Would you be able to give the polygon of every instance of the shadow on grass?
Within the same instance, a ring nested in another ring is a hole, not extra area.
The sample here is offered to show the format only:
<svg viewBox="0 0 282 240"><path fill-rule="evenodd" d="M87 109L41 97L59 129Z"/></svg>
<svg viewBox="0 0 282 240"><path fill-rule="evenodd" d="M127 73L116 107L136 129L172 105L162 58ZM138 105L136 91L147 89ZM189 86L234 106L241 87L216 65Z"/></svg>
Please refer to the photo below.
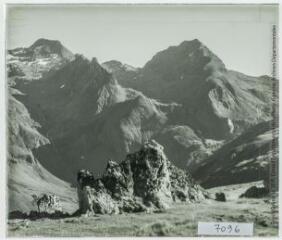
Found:
<svg viewBox="0 0 282 240"><path fill-rule="evenodd" d="M8 218L9 220L16 219L24 219L35 220L43 218L56 219L61 219L74 217L79 215L78 211L74 212L76 213L71 214L59 211L51 212L53 213L46 212L42 212L32 211L29 213L24 213L20 211L13 211L9 213Z"/></svg>

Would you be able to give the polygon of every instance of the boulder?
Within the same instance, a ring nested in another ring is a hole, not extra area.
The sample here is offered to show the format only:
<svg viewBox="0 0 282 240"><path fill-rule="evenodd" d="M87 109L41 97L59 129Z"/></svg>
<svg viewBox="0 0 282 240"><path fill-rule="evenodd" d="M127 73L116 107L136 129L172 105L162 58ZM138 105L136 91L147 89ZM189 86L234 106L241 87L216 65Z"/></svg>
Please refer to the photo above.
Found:
<svg viewBox="0 0 282 240"><path fill-rule="evenodd" d="M240 198L244 197L249 198L260 198L265 197L269 194L269 190L265 187L261 187L253 186L249 188L240 196Z"/></svg>
<svg viewBox="0 0 282 240"><path fill-rule="evenodd" d="M226 201L226 197L224 193L220 192L221 193L216 193L215 196L215 200L218 201L225 202Z"/></svg>

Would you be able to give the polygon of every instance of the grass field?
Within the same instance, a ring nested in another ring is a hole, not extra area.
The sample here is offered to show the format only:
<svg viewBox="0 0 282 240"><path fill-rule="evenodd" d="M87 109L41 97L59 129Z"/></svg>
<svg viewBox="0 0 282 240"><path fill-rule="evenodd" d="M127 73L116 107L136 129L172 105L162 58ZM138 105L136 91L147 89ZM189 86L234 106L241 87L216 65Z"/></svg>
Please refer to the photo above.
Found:
<svg viewBox="0 0 282 240"><path fill-rule="evenodd" d="M40 219L35 221L25 220L9 220L8 225L8 236L15 236L19 237L26 236L68 236L72 237L85 236L193 236L197 235L197 221L207 221L250 222L254 222L254 235L259 236L277 236L278 232L277 228L271 227L271 216L269 199L247 199L227 200L227 202L219 202L212 200L208 200L204 202L195 204L176 204L171 208L165 211L157 213L137 213L113 215L98 215L91 217L74 217L54 220L50 219Z"/></svg>

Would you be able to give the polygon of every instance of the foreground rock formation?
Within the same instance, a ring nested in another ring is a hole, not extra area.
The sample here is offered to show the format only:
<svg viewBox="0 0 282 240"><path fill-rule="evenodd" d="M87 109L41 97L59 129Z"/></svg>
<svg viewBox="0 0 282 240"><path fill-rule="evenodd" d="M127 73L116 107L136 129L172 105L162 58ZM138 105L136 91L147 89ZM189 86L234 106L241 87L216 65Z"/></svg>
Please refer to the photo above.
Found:
<svg viewBox="0 0 282 240"><path fill-rule="evenodd" d="M177 168L168 160L163 151L163 147L153 140L148 142L137 152L127 155L126 159L119 164L113 161L109 161L105 172L101 178L95 179L93 175L87 170L80 170L77 177L78 183L78 192L80 213L95 213L108 214L124 212L155 211L168 208L174 201L199 201L205 199L205 192L199 185L195 184L189 173Z"/></svg>

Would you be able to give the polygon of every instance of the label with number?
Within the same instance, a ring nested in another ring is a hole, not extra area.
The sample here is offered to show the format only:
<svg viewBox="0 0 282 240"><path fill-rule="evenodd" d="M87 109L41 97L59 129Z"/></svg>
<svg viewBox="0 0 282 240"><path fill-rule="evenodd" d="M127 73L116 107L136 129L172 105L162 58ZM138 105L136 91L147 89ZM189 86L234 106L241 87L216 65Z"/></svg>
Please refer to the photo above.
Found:
<svg viewBox="0 0 282 240"><path fill-rule="evenodd" d="M253 236L253 223L246 223L226 222L198 222L198 235L215 235L236 236Z"/></svg>

